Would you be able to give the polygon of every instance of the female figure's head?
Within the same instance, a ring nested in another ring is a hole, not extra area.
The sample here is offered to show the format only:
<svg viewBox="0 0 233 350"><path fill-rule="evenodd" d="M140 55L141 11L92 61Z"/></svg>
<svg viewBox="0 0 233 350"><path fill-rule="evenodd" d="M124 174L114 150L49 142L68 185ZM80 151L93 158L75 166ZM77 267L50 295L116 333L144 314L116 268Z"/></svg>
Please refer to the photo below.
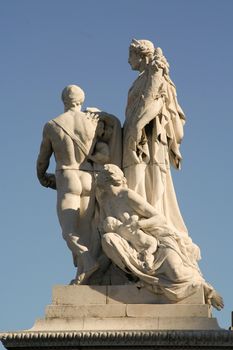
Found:
<svg viewBox="0 0 233 350"><path fill-rule="evenodd" d="M155 48L152 42L148 40L139 40L133 39L130 45L129 52L129 59L128 61L131 66L132 70L137 70L141 72L145 69L147 65L154 65L158 69L162 69L165 75L169 75L169 64L166 59L161 48L157 47L158 48Z"/></svg>
<svg viewBox="0 0 233 350"><path fill-rule="evenodd" d="M125 186L126 184L126 180L122 171L119 167L113 164L105 164L103 170L99 173L97 177L96 182L97 187L102 188L102 187L107 188L112 185L117 187L120 186Z"/></svg>
<svg viewBox="0 0 233 350"><path fill-rule="evenodd" d="M155 49L153 43L147 40L139 40L133 39L130 45L129 50L129 59L128 61L131 66L133 70L143 71L148 63L152 61L154 54Z"/></svg>

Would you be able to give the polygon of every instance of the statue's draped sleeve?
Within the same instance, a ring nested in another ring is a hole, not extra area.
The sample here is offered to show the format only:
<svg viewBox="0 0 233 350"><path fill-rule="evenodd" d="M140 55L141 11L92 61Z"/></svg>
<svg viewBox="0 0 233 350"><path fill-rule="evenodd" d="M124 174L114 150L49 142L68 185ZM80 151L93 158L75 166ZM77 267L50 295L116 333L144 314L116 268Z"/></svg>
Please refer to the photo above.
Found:
<svg viewBox="0 0 233 350"><path fill-rule="evenodd" d="M172 82L169 77L164 76L162 69L156 69L153 67L149 67L137 78L129 92L126 113L126 121L124 127L124 138L126 143L128 143L128 150L137 154L144 153L142 159L150 161L149 151L147 146L145 128L149 123L153 121L153 134L154 140L168 146L170 161L176 168L180 168L180 162L182 158L179 149L179 145L183 137L183 128L185 117L183 112L177 101L175 85ZM130 157L124 154L126 163L130 163ZM127 166L131 164L125 164Z"/></svg>

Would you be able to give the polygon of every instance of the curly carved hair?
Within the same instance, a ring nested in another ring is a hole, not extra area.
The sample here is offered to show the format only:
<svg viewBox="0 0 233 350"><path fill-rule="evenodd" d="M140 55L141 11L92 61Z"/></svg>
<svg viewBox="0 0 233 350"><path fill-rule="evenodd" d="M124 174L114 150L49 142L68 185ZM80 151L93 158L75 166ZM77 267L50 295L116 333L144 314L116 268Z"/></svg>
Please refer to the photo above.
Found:
<svg viewBox="0 0 233 350"><path fill-rule="evenodd" d="M132 41L130 45L130 48L134 50L143 57L144 57L155 54L154 53L154 49L155 50L154 46L152 42L148 40L140 40L132 39Z"/></svg>
<svg viewBox="0 0 233 350"><path fill-rule="evenodd" d="M116 186L125 185L126 183L126 179L121 169L117 166L113 164L105 164L103 170L98 174L97 179L97 185L102 185L106 184L108 185L110 184Z"/></svg>
<svg viewBox="0 0 233 350"><path fill-rule="evenodd" d="M158 47L156 48L151 41L147 40L139 40L133 39L130 45L130 48L134 50L142 57L149 59L150 61L151 62L159 68L163 69L165 74L168 75L169 73L169 64L166 58L163 54L163 53L162 49Z"/></svg>

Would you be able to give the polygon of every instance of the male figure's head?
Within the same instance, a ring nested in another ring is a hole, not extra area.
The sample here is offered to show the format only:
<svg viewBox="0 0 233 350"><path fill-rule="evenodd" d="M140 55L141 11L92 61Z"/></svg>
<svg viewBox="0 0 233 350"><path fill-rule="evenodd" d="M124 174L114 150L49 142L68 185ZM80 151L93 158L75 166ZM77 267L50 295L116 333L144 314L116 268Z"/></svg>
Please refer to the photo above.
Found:
<svg viewBox="0 0 233 350"><path fill-rule="evenodd" d="M77 108L80 110L85 98L85 96L84 92L79 86L75 85L69 85L65 87L62 92L62 100L64 104L65 111L67 111L72 108Z"/></svg>

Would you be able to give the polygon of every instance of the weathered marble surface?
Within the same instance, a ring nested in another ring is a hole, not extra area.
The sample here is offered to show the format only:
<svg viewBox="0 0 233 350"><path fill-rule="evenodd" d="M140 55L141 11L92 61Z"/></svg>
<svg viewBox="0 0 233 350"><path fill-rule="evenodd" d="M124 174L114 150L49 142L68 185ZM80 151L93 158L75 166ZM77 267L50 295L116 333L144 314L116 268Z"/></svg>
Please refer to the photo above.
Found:
<svg viewBox="0 0 233 350"><path fill-rule="evenodd" d="M182 157L180 152L185 116L177 100L176 88L169 75L169 65L161 49L154 47L153 43L147 40L132 40L129 52L129 63L139 74L129 91L122 141L122 130L117 118L96 108L89 108L85 111L80 111L85 96L81 88L75 85L67 86L61 93L65 108L65 112L47 123L44 128L43 138L37 164L38 179L43 186L57 189L57 210L63 236L73 255L74 264L77 268L77 275L70 283L79 285L84 284L95 285L136 283L149 289L156 294L162 294L171 301L178 302L195 293L202 286L204 290L205 302L220 310L223 306L223 300L213 287L205 281L199 269L200 249L190 238L179 209L170 171L170 164L180 170ZM54 153L56 161L56 174L48 174L49 160Z"/></svg>
<svg viewBox="0 0 233 350"><path fill-rule="evenodd" d="M83 349L93 347L100 349L121 349L127 346L139 349L162 348L177 349L187 347L191 350L194 343L199 350L202 345L206 347L218 344L218 349L224 349L220 345L233 344L233 337L232 333L220 329L215 319L211 315L210 307L203 302L203 290L199 290L193 296L186 299L187 304L158 304L159 300L165 303L164 296L159 297L143 288L139 289L136 285L116 286L73 286L56 286L53 290L52 304L46 307L45 318L37 320L31 329L18 332L0 334L0 338L5 347L12 349L26 348L31 349L47 349L52 347L58 349ZM126 303L131 299L134 303Z"/></svg>
<svg viewBox="0 0 233 350"><path fill-rule="evenodd" d="M77 274L73 283L86 283L90 275L99 268L98 258L101 248L99 235L96 229L95 212L95 204L94 181L96 168L110 158L113 163L120 165L121 133L121 129L119 121L113 116L94 109L84 112L81 111L81 106L84 100L85 95L82 89L74 85L70 85L65 88L62 93L62 98L65 108L65 112L57 117L51 120L45 125L43 133L43 138L37 162L37 172L38 178L42 186L49 187L57 190L57 211L59 220L62 230L62 235L73 255L74 264L77 268ZM53 153L56 161L56 171L55 175L46 173L49 166L49 160Z"/></svg>
<svg viewBox="0 0 233 350"><path fill-rule="evenodd" d="M203 303L203 291L201 287L189 300L188 303L170 304L168 303L158 304L159 298L144 288L138 289L136 285L126 286L58 286L54 287L53 294L52 304L46 307L45 318L37 320L30 331L39 331L78 330L82 331L93 330L101 331L106 330L132 330L179 329L219 329L216 319L212 317L210 307ZM132 294L133 304L125 302L129 299L129 294ZM162 296L161 301L165 301ZM153 305L150 301L154 301Z"/></svg>
<svg viewBox="0 0 233 350"><path fill-rule="evenodd" d="M219 328L216 319L211 317L211 308L204 304L204 297L202 289L180 303L172 304L162 296L155 295L144 288L139 288L135 285L113 286L54 286L52 304L46 307L45 318L36 321L35 325L30 329L16 332L0 333L0 339L7 349L34 349L38 348L43 349L52 348L61 349L83 349L93 347L101 349L121 349L126 346L148 349L160 348L179 349L187 348L192 349L230 349L233 345L233 333ZM127 302L132 299L133 305Z"/></svg>
<svg viewBox="0 0 233 350"><path fill-rule="evenodd" d="M218 309L221 309L223 305L222 299L212 286L205 281L198 266L199 253L199 249L192 241L190 237L186 236L182 238L170 228L165 217L160 213L142 197L132 190L128 188L123 172L115 165L107 164L99 174L96 181L96 196L100 211L100 225L99 229L102 237L102 246L105 253L116 265L126 273L130 273L138 277L141 285L145 286L155 293L160 294L164 294L170 301L179 301L193 294L198 288L203 287L205 296L206 303L211 304Z"/></svg>
<svg viewBox="0 0 233 350"><path fill-rule="evenodd" d="M187 229L183 221L178 205L173 185L170 169L170 162L176 169L180 169L182 157L179 149L183 136L183 126L185 122L185 116L177 101L176 88L169 75L169 65L161 49L154 47L153 43L147 40L137 40L133 39L129 49L129 63L132 69L139 72L138 78L134 82L129 91L124 127L123 142L123 167L129 188L133 189L150 203L157 211L165 216L169 225L176 232L180 234L187 234Z"/></svg>

